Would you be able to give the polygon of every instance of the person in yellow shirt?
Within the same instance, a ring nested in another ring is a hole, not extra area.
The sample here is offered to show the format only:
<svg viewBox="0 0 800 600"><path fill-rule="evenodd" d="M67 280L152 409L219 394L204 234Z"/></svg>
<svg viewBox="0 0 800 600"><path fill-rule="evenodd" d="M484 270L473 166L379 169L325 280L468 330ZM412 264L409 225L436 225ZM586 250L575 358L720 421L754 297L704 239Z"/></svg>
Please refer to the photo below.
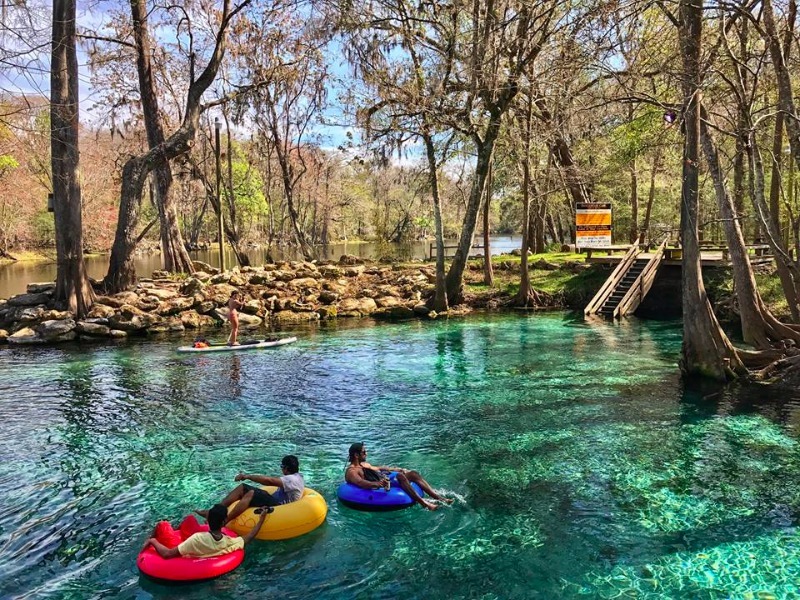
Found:
<svg viewBox="0 0 800 600"><path fill-rule="evenodd" d="M152 545L160 556L166 559L175 558L181 556L206 558L226 554L241 549L254 538L261 527L268 513L273 511L272 507L266 507L262 510L258 521L251 531L243 537L229 537L222 532L222 528L226 520L227 514L227 507L221 504L216 504L208 511L207 520L209 528L209 532L198 532L193 534L180 544L171 548L166 546L154 537L149 538L145 543L142 550Z"/></svg>

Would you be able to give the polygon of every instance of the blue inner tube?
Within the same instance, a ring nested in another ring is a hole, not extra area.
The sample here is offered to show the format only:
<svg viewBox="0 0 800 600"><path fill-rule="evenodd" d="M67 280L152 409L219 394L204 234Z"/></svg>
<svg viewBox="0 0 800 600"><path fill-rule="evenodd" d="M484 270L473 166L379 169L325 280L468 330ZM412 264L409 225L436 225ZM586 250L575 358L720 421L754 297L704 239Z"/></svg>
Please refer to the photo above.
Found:
<svg viewBox="0 0 800 600"><path fill-rule="evenodd" d="M340 501L347 506L355 509L367 511L388 511L404 509L415 503L412 499L400 486L396 480L397 472L390 472L389 477L391 484L389 492L383 489L364 489L349 483L342 483L337 490L337 495ZM416 483L411 483L414 490L423 498L424 492Z"/></svg>

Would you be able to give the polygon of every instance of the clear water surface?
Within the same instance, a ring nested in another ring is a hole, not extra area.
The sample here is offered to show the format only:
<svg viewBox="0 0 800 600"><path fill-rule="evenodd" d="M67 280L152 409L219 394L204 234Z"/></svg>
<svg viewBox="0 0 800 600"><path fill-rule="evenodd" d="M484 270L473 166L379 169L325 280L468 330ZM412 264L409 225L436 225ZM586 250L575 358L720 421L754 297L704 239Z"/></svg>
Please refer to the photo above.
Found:
<svg viewBox="0 0 800 600"><path fill-rule="evenodd" d="M586 324L562 313L476 317L464 320L298 331L300 342L275 350L216 356L176 355L179 338L110 344L0 351L0 598L188 598L797 598L800 579L800 451L800 392L739 388L720 395L682 387L676 369L681 337L678 323L627 320L621 324ZM276 474L283 454L297 454L309 485L328 498L328 522L310 534L284 542L253 542L240 569L212 582L176 587L161 586L138 575L134 559L149 528L162 517L176 522L192 508L206 506L225 493L238 470ZM367 441L373 461L419 468L435 486L459 499L433 514L417 508L389 514L362 513L339 505L335 496L351 441Z"/></svg>

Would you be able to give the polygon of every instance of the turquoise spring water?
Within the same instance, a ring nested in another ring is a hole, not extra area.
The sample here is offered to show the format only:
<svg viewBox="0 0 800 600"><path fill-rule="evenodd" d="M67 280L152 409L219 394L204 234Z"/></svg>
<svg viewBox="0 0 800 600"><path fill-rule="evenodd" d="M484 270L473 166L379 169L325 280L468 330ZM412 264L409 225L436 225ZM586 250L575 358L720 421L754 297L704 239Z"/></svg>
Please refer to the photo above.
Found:
<svg viewBox="0 0 800 600"><path fill-rule="evenodd" d="M301 331L299 343L276 350L217 356L180 355L173 352L180 339L106 345L0 351L0 597L29 598L550 598L800 598L800 450L800 392L738 388L719 395L683 387L676 371L681 336L678 323L626 321L621 324L587 324L561 313ZM139 577L134 560L147 531L162 517L176 522L192 508L208 505L228 491L238 470L277 474L282 455L298 454L308 484L326 496L330 509L326 524L308 535L285 542L253 542L240 569L212 582L168 588ZM352 441L367 441L372 461L418 468L435 487L458 498L453 507L429 513L419 508L388 514L362 513L339 505L334 494Z"/></svg>

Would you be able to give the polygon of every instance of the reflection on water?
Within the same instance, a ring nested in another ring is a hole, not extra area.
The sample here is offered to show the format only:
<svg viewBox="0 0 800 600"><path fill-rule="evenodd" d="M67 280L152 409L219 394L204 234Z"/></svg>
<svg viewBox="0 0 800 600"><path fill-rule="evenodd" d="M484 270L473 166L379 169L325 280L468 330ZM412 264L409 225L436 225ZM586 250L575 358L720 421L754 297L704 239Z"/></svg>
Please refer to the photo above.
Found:
<svg viewBox="0 0 800 600"><path fill-rule="evenodd" d="M431 241L421 241L404 244L372 243L350 243L344 242L317 247L320 260L337 260L343 255L352 255L367 259L378 259L384 257L395 257L405 260L416 259L427 260L431 255ZM13 295L26 292L27 283L54 281L56 274L55 257L52 261L32 262L20 262L0 266L0 298L7 298ZM162 269L161 254L156 253L136 256L135 261L136 272L140 276L149 277L154 270ZM520 247L521 241L520 236L494 236L491 242L492 255L496 255L509 252ZM98 280L104 277L108 268L108 256L94 256L86 256L87 271L89 276ZM219 253L218 249L189 252L192 258L209 264L215 267L219 267ZM298 260L300 257L295 250L288 248L272 249L271 257L275 260ZM268 261L268 252L266 248L247 250L252 265L261 265ZM225 258L227 267L237 264L235 256L231 251L226 251Z"/></svg>
<svg viewBox="0 0 800 600"><path fill-rule="evenodd" d="M277 597L703 598L794 597L799 579L800 447L800 395L796 390L738 386L723 391L681 384L676 371L681 329L673 322L587 323L570 315L558 313L374 326L300 330L298 343L273 350L218 356L176 354L179 337L137 343L0 351L0 597L228 598ZM307 536L283 542L253 544L241 569L219 580L180 588L167 587L139 578L134 556L154 522L164 517L174 521L226 493L239 470L276 474L283 454L298 454L308 484L326 496L330 509L326 524ZM334 496L352 441L367 441L374 461L419 468L435 487L460 499L433 514L415 508L391 514L362 513L340 506Z"/></svg>

